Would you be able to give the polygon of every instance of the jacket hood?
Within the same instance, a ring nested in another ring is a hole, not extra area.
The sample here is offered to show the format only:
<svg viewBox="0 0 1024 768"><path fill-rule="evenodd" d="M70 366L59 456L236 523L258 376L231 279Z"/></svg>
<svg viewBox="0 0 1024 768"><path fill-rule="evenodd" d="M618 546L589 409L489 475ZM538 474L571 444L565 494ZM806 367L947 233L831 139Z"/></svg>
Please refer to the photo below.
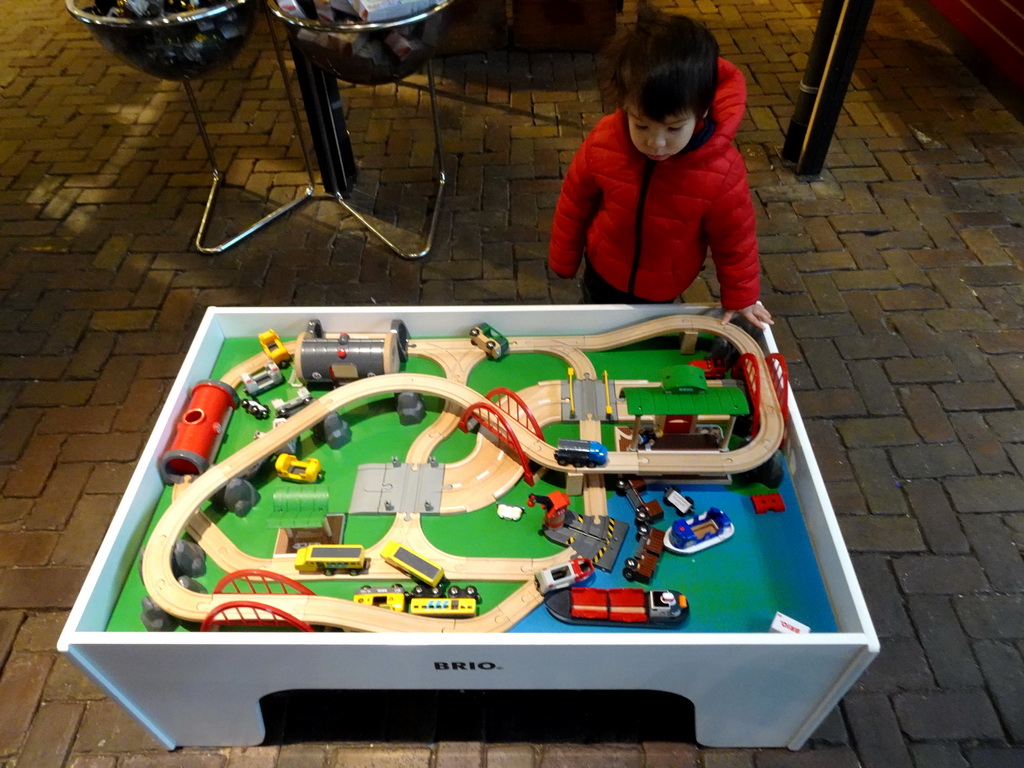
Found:
<svg viewBox="0 0 1024 768"><path fill-rule="evenodd" d="M746 104L746 88L742 73L731 63L723 59L718 59L718 74L719 82L712 105L707 116L698 123L696 131L680 154L694 151L703 146L716 136L726 142L732 142L738 130Z"/></svg>
<svg viewBox="0 0 1024 768"><path fill-rule="evenodd" d="M715 133L716 125L714 117L709 114L702 121L698 123L698 127L685 147L681 150L679 154L684 154L696 150L708 142Z"/></svg>
<svg viewBox="0 0 1024 768"><path fill-rule="evenodd" d="M719 83L711 109L711 115L716 125L716 133L731 142L735 137L742 119L746 102L746 87L744 77L735 65L725 60L720 58L718 62L718 73Z"/></svg>

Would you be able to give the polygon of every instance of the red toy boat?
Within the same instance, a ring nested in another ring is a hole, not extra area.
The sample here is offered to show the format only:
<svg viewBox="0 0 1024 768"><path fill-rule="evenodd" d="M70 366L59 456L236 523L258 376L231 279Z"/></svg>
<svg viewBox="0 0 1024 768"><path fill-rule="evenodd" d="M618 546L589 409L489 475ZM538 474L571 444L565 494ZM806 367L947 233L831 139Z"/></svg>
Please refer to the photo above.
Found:
<svg viewBox="0 0 1024 768"><path fill-rule="evenodd" d="M641 588L614 588L575 587L549 592L544 599L545 606L552 616L565 623L610 626L628 625L646 628L670 628L679 624L686 619L689 613L689 605L685 596L674 590L645 590Z"/></svg>

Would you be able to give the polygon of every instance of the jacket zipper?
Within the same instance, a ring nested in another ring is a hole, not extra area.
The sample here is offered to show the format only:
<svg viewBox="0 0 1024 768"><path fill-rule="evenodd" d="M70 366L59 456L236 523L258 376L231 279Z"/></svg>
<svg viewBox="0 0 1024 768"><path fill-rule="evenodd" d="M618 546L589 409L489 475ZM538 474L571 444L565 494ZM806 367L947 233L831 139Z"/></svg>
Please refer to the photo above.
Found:
<svg viewBox="0 0 1024 768"><path fill-rule="evenodd" d="M657 161L646 159L639 193L635 225L635 242L634 255L630 273L627 291L630 295L635 295L635 282L638 274L642 244L642 238L643 218L647 192Z"/></svg>

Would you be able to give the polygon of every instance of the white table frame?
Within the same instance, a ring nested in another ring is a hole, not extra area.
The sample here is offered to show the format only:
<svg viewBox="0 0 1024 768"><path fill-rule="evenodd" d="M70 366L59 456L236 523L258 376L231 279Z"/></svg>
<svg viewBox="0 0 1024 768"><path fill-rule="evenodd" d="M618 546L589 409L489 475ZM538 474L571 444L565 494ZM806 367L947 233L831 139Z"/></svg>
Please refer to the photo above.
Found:
<svg viewBox="0 0 1024 768"><path fill-rule="evenodd" d="M427 689L534 690L581 689L662 690L686 696L694 705L697 741L706 746L800 748L878 653L879 644L793 396L789 397L787 461L839 631L794 635L763 633L669 633L645 632L571 635L572 654L552 653L552 645L564 646L567 636L547 634L174 633L110 632L104 630L163 488L155 466L194 383L210 374L224 338L251 336L272 327L285 339L302 333L309 318L319 318L326 329L386 333L393 318L403 319L413 337L457 335L484 319L510 336L550 334L553 328L572 329L572 333L598 333L669 313L709 311L693 307L476 306L472 307L211 308L205 316L59 640L58 648L165 746L251 746L265 739L259 699L274 692L303 689ZM776 351L770 332L765 337L767 351Z"/></svg>

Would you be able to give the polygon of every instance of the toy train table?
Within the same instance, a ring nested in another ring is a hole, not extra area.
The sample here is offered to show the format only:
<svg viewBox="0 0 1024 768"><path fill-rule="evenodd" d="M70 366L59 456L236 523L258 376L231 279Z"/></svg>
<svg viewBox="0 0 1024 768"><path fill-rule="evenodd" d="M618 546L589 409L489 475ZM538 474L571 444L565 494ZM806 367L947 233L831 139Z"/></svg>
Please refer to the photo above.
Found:
<svg viewBox="0 0 1024 768"><path fill-rule="evenodd" d="M770 333L756 340L735 325L722 325L710 307L607 307L312 308L212 309L206 315L60 639L60 648L167 746L255 745L265 737L258 701L270 693L299 689L626 689L670 691L693 701L697 739L706 746L800 746L879 651L873 629ZM573 654L551 654L571 643Z"/></svg>

